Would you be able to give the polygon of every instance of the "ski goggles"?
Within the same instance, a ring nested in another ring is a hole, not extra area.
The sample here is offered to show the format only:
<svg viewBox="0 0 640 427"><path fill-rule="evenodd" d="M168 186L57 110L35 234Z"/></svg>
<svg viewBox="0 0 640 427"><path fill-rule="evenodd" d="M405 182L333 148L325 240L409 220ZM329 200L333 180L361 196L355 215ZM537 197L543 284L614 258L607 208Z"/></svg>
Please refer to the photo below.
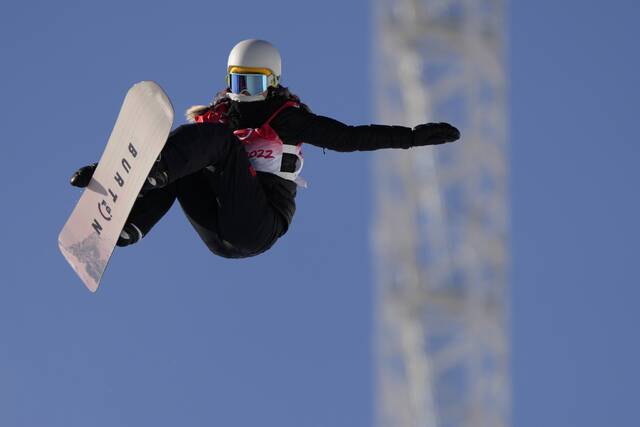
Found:
<svg viewBox="0 0 640 427"><path fill-rule="evenodd" d="M229 88L232 93L239 94L257 95L267 90L270 84L269 76L262 74L231 73L230 73L229 76Z"/></svg>
<svg viewBox="0 0 640 427"><path fill-rule="evenodd" d="M269 86L277 86L277 77L268 68L258 68L231 66L227 77L227 84L231 92L235 94L248 94L252 96L257 95L267 90Z"/></svg>

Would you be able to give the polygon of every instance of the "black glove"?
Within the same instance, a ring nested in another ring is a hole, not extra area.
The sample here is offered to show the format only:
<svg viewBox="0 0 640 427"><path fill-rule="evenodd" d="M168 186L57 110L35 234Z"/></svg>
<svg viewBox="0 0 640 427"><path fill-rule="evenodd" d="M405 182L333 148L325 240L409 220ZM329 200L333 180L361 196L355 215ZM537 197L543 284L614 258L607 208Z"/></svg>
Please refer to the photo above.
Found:
<svg viewBox="0 0 640 427"><path fill-rule="evenodd" d="M85 188L89 183L97 166L97 162L79 169L71 176L70 181L71 185L76 187Z"/></svg>
<svg viewBox="0 0 640 427"><path fill-rule="evenodd" d="M118 240L116 244L117 246L122 247L130 245L135 243L139 241L143 237L142 233L138 227L131 223L126 223L121 232Z"/></svg>
<svg viewBox="0 0 640 427"><path fill-rule="evenodd" d="M420 124L413 129L413 146L436 145L455 141L460 138L460 133L458 129L447 123L429 123L425 124Z"/></svg>

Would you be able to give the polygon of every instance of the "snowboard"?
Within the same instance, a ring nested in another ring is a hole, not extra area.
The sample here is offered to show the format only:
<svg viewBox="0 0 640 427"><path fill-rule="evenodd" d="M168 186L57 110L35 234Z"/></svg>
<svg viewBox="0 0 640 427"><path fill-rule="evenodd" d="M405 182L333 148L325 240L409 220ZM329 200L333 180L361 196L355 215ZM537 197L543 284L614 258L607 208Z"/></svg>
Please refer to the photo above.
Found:
<svg viewBox="0 0 640 427"><path fill-rule="evenodd" d="M170 100L159 85L151 81L144 81L134 85L127 93L110 137L93 176L59 235L58 242L62 254L89 290L95 292L98 288L121 231L151 168L159 155L166 141L173 122L174 112Z"/></svg>

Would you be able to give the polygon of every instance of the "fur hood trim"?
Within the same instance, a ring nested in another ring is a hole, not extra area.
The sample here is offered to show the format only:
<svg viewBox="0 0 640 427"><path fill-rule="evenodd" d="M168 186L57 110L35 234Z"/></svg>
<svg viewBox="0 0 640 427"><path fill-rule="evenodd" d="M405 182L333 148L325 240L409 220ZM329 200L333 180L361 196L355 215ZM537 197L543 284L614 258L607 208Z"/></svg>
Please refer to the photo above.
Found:
<svg viewBox="0 0 640 427"><path fill-rule="evenodd" d="M208 110L212 109L219 103L223 101L228 99L227 96L228 90L226 89L217 93L212 102L208 105L195 105L187 109L185 113L185 117L189 123L195 123L195 117L204 114Z"/></svg>

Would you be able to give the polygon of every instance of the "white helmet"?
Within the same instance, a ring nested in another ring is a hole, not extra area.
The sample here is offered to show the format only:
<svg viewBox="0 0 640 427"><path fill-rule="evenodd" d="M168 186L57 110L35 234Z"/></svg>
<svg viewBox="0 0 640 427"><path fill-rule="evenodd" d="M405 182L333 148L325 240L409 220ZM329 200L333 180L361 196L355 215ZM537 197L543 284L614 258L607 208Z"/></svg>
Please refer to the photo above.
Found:
<svg viewBox="0 0 640 427"><path fill-rule="evenodd" d="M255 69L263 69L268 70L279 79L281 72L281 56L277 49L270 43L266 41L255 39L248 39L240 42L234 46L229 55L227 66L227 72L230 72L232 67Z"/></svg>
<svg viewBox="0 0 640 427"><path fill-rule="evenodd" d="M277 49L267 41L255 39L248 39L240 42L234 46L229 55L227 65L227 81L230 91L227 96L233 100L246 102L264 100L267 87L278 85L281 73L281 58Z"/></svg>

